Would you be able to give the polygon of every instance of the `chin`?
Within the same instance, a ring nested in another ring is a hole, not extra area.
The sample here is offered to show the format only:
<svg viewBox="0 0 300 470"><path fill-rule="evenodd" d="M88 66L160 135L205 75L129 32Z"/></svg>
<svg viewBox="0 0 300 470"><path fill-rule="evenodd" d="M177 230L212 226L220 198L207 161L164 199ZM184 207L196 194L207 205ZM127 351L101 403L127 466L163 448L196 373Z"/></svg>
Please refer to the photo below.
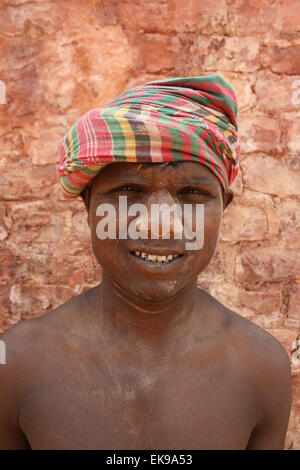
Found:
<svg viewBox="0 0 300 470"><path fill-rule="evenodd" d="M166 280L165 281L159 280L155 281L151 280L146 284L139 286L136 284L133 286L126 286L127 292L133 295L143 301L148 302L160 302L165 301L177 294L180 290L186 286L184 285L179 285L178 281Z"/></svg>

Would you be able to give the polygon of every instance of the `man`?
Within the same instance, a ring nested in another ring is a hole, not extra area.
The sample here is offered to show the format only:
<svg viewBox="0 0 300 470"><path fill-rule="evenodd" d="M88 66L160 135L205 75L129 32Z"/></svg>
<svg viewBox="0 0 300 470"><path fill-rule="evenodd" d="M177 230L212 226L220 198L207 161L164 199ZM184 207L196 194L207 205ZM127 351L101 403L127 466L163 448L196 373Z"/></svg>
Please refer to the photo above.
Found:
<svg viewBox="0 0 300 470"><path fill-rule="evenodd" d="M61 146L59 172L65 197L82 196L87 210L94 254L102 267L103 279L100 284L41 317L21 322L3 335L7 350L7 364L0 367L0 447L6 449L283 449L289 419L291 396L291 375L288 355L277 340L257 326L228 309L197 286L197 276L208 264L216 250L223 212L233 198L229 186L237 174L239 151L236 120L237 110L235 94L229 84L218 75L204 77L180 78L154 82L129 90L104 108L90 111L73 126ZM150 212L158 204L164 208L163 217L171 206L168 228L161 217L153 226ZM202 231L203 239L196 248L187 244ZM197 225L197 208L203 207L200 219L205 224ZM119 208L126 201L127 213Z"/></svg>

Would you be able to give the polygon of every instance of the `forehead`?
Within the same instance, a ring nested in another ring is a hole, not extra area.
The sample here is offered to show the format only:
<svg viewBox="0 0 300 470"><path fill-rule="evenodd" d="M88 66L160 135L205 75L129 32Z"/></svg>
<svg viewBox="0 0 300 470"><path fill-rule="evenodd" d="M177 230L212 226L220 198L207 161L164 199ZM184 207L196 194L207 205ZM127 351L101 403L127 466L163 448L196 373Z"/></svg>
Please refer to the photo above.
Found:
<svg viewBox="0 0 300 470"><path fill-rule="evenodd" d="M141 163L118 162L116 163L112 163L102 168L101 170L94 180L93 185L95 188L104 183L119 181L134 181L142 183L145 183L153 181L163 183L168 181L168 183L173 181L177 183L187 180L208 184L216 186L221 186L215 175L203 164L196 162L189 162Z"/></svg>

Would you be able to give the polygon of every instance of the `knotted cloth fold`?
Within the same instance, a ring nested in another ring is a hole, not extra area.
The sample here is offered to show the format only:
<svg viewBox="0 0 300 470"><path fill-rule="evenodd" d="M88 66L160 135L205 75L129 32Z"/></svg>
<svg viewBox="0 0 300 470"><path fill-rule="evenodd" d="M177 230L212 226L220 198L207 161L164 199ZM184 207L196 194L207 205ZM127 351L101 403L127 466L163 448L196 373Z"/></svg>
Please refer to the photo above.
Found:
<svg viewBox="0 0 300 470"><path fill-rule="evenodd" d="M151 82L126 91L103 108L95 108L83 115L71 128L64 138L60 146L60 163L57 168L63 193L66 198L74 198L88 185L99 172L103 166L113 162L151 162L192 161L204 164L213 172L224 189L228 188L238 173L240 147L238 143L237 108L237 99L232 87L220 75L211 75L196 77L173 78Z"/></svg>

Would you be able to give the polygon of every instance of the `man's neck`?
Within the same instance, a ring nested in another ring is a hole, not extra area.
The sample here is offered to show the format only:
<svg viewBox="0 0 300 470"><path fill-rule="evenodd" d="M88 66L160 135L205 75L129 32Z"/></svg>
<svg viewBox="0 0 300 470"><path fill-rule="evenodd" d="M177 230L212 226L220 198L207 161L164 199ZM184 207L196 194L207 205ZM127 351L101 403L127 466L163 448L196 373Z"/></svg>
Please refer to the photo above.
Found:
<svg viewBox="0 0 300 470"><path fill-rule="evenodd" d="M151 302L143 300L126 291L113 281L103 272L102 282L95 290L97 306L96 310L98 317L100 327L105 329L105 332L118 341L125 344L142 344L150 347L154 346L159 349L159 345L163 348L169 343L174 341L177 337L181 336L188 330L191 318L194 313L197 300L197 279L196 279L175 295L162 301Z"/></svg>

